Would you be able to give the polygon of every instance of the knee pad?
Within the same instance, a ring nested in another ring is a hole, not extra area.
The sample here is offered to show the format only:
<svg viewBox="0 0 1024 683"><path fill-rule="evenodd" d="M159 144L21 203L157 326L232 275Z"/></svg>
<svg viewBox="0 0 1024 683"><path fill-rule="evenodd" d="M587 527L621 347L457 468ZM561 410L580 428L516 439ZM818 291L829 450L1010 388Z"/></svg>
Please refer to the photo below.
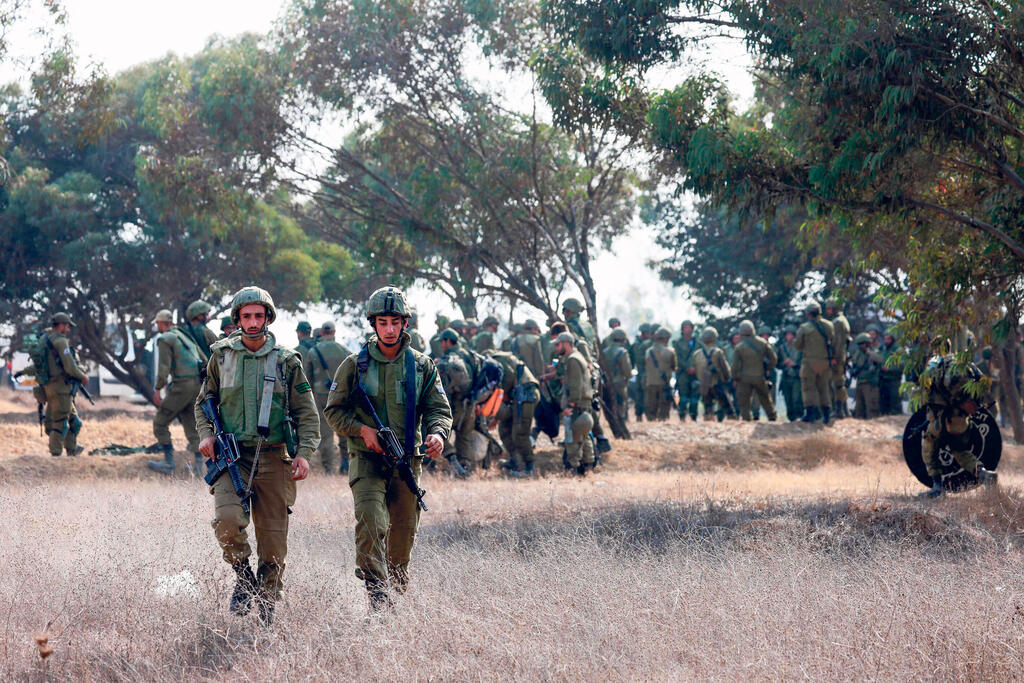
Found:
<svg viewBox="0 0 1024 683"><path fill-rule="evenodd" d="M76 435L80 432L83 424L82 420L76 415L72 415L69 421L69 430L71 434Z"/></svg>

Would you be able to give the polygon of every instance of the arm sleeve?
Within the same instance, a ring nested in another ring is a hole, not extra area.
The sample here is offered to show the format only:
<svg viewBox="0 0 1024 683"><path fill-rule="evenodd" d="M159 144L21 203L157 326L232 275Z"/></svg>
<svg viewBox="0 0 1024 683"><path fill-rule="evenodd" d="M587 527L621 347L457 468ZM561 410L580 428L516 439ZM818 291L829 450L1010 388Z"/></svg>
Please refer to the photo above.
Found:
<svg viewBox="0 0 1024 683"><path fill-rule="evenodd" d="M297 357L290 373L289 393L289 406L290 412L297 425L297 432L298 444L295 457L311 458L320 442L319 414L308 382Z"/></svg>
<svg viewBox="0 0 1024 683"><path fill-rule="evenodd" d="M57 351L63 370L67 375L84 383L88 381L88 377L85 374L79 367L73 355L69 344L66 339L60 339L54 343L54 347Z"/></svg>
<svg viewBox="0 0 1024 683"><path fill-rule="evenodd" d="M727 359L725 358L725 354L719 349L716 354L717 358L715 359L718 363L720 374L721 375L720 380L727 382L731 380L732 376L731 369Z"/></svg>
<svg viewBox="0 0 1024 683"><path fill-rule="evenodd" d="M219 397L219 366L216 362L216 355L208 361L206 378L196 399L194 410L197 430L201 439L203 439L214 436L213 424L207 419L200 406L201 403L207 395L212 394Z"/></svg>
<svg viewBox="0 0 1024 683"><path fill-rule="evenodd" d="M427 434L437 434L443 440L447 440L450 434L453 420L451 408L448 399L443 390L438 372L433 362L427 362L424 367L424 372L421 395L419 400L423 426Z"/></svg>
<svg viewBox="0 0 1024 683"><path fill-rule="evenodd" d="M355 394L355 387L357 372L355 356L349 356L339 367L335 375L331 390L324 410L325 418L335 432L350 437L359 437L361 427L370 425L362 421L356 412L355 405L357 398Z"/></svg>
<svg viewBox="0 0 1024 683"><path fill-rule="evenodd" d="M171 359L173 355L173 349L170 343L161 336L157 338L157 346L159 359L154 388L159 391L167 385L167 378L171 371Z"/></svg>

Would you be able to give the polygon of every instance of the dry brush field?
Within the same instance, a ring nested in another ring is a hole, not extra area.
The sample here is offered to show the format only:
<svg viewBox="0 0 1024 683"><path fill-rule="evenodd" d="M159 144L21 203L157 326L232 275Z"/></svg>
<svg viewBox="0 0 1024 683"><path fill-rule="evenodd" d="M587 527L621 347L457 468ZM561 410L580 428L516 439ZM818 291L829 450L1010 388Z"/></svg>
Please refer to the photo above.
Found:
<svg viewBox="0 0 1024 683"><path fill-rule="evenodd" d="M370 679L664 680L669 679L1020 679L1024 655L1024 541L1023 448L1008 446L1000 470L1002 487L923 504L914 497L922 489L899 459L899 420L845 421L829 429L793 425L718 423L634 425L635 440L619 443L601 472L578 481L557 473L557 453L544 442L542 479L509 480L489 471L467 482L427 474L428 499L413 561L413 586L387 621L369 620L361 583L354 577L352 502L344 479L318 474L301 484L292 522L285 597L270 631L226 612L231 580L210 529L211 496L183 473L169 481L144 470L145 455L49 458L26 397L0 394L0 616L0 678L5 680ZM82 442L89 449L113 442L135 445L151 443L150 410L105 400L86 411ZM45 632L54 653L43 661L32 635Z"/></svg>

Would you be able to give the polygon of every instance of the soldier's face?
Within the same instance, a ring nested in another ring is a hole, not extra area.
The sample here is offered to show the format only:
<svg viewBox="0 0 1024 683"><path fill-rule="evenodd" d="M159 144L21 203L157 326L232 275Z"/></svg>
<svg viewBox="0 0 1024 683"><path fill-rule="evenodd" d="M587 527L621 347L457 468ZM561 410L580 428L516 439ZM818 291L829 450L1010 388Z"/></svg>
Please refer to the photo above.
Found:
<svg viewBox="0 0 1024 683"><path fill-rule="evenodd" d="M247 334L257 334L266 326L266 308L261 304L256 303L243 306L239 312L240 326Z"/></svg>
<svg viewBox="0 0 1024 683"><path fill-rule="evenodd" d="M393 346L399 343L402 334L407 323L402 316L394 315L377 315L374 321L374 330L382 343L387 346Z"/></svg>
<svg viewBox="0 0 1024 683"><path fill-rule="evenodd" d="M795 333L790 332L786 332L785 335L785 339L787 343L792 343L795 339L796 336Z"/></svg>
<svg viewBox="0 0 1024 683"><path fill-rule="evenodd" d="M572 351L572 345L567 342L558 342L556 345L558 355L563 356L570 354Z"/></svg>
<svg viewBox="0 0 1024 683"><path fill-rule="evenodd" d="M692 336L693 330L693 325L682 325L681 331L684 336L688 338Z"/></svg>
<svg viewBox="0 0 1024 683"><path fill-rule="evenodd" d="M69 323L58 323L54 325L54 329L57 333L65 336L69 334L71 327Z"/></svg>
<svg viewBox="0 0 1024 683"><path fill-rule="evenodd" d="M163 333L169 330L171 326L171 323L162 320L156 322L156 327L159 333Z"/></svg>

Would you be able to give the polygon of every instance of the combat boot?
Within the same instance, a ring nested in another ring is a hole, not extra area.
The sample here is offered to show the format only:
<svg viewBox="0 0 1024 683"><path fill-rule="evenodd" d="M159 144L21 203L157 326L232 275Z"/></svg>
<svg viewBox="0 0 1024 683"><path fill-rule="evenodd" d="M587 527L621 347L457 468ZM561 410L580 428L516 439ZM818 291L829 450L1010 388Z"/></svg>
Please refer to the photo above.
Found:
<svg viewBox="0 0 1024 683"><path fill-rule="evenodd" d="M452 469L453 476L460 479L465 479L469 477L469 472L458 460L456 454L452 454L447 457L447 459Z"/></svg>
<svg viewBox="0 0 1024 683"><path fill-rule="evenodd" d="M236 575L236 582L231 596L229 609L231 613L241 616L247 615L250 611L257 589L257 580L247 559L231 565Z"/></svg>
<svg viewBox="0 0 1024 683"><path fill-rule="evenodd" d="M940 477L932 477L932 485L930 489L918 497L935 498L945 495L945 490Z"/></svg>
<svg viewBox="0 0 1024 683"><path fill-rule="evenodd" d="M257 595L256 600L258 609L257 616L259 622L263 627L268 628L272 625L275 609L275 602L268 597L263 595Z"/></svg>
<svg viewBox="0 0 1024 683"><path fill-rule="evenodd" d="M595 453L600 454L611 452L612 448L610 442L606 437L602 436L596 439Z"/></svg>
<svg viewBox="0 0 1024 683"><path fill-rule="evenodd" d="M535 465L533 461L529 461L525 463L524 468L522 472L523 476L531 477L536 476L536 472Z"/></svg>
<svg viewBox="0 0 1024 683"><path fill-rule="evenodd" d="M80 445L76 445L73 449L68 449L66 452L68 456L73 457L80 455L84 450L84 446Z"/></svg>
<svg viewBox="0 0 1024 683"><path fill-rule="evenodd" d="M587 471L593 467L593 463L580 463L580 465L576 467L574 471L577 476L582 477L586 477Z"/></svg>
<svg viewBox="0 0 1024 683"><path fill-rule="evenodd" d="M173 450L172 444L161 445L164 455L164 459L162 462L154 461L148 461L147 466L153 470L165 474L169 474L173 473L175 468Z"/></svg>
<svg viewBox="0 0 1024 683"><path fill-rule="evenodd" d="M829 407L823 406L821 409L821 418L824 425L829 425L831 421L830 415L831 411Z"/></svg>
<svg viewBox="0 0 1024 683"><path fill-rule="evenodd" d="M393 610L394 604L386 590L384 584L366 579L365 583L369 600L370 612L378 614Z"/></svg>
<svg viewBox="0 0 1024 683"><path fill-rule="evenodd" d="M806 406L804 414L799 420L806 423L811 423L815 422L818 418L817 414L818 410L816 406Z"/></svg>
<svg viewBox="0 0 1024 683"><path fill-rule="evenodd" d="M991 486L996 484L998 480L998 476L996 472L986 469L979 463L976 473L976 476L980 484L983 484L987 486Z"/></svg>

